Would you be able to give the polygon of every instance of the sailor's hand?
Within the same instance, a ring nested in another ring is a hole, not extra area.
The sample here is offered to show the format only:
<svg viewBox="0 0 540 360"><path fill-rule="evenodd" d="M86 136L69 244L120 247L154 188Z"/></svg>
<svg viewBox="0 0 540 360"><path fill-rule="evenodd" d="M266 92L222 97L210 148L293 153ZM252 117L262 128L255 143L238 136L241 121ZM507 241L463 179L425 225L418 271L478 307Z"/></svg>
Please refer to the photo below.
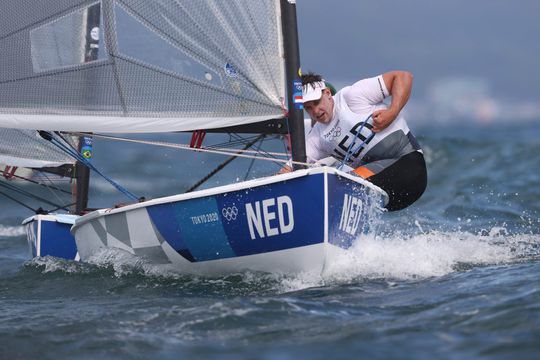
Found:
<svg viewBox="0 0 540 360"><path fill-rule="evenodd" d="M373 112L372 116L373 120L373 132L379 132L383 130L387 127L394 121L397 116L395 112L390 109L380 109L382 110L377 110Z"/></svg>
<svg viewBox="0 0 540 360"><path fill-rule="evenodd" d="M279 170L277 174L281 174L288 173L293 171L292 167L288 165L283 166L280 170Z"/></svg>

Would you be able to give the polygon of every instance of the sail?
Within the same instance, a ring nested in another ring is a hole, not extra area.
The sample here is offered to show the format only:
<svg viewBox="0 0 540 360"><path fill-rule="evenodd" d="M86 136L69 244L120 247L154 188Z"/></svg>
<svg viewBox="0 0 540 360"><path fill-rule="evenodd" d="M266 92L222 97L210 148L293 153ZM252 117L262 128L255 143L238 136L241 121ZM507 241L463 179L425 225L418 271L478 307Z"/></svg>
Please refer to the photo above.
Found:
<svg viewBox="0 0 540 360"><path fill-rule="evenodd" d="M10 129L0 128L0 164L13 167L39 168L48 167L56 167L67 164L74 164L75 160L49 142L41 138L36 131L15 129ZM70 138L66 138L70 143L71 146L76 146L75 140Z"/></svg>
<svg viewBox="0 0 540 360"><path fill-rule="evenodd" d="M26 129L123 133L185 131L233 126L284 117L285 75L279 1L271 0L104 0L100 1L60 0L39 1L19 0L2 2L0 17L0 127ZM99 57L88 62L83 45L90 36L99 48ZM101 26L87 29L87 13L96 6L100 8Z"/></svg>

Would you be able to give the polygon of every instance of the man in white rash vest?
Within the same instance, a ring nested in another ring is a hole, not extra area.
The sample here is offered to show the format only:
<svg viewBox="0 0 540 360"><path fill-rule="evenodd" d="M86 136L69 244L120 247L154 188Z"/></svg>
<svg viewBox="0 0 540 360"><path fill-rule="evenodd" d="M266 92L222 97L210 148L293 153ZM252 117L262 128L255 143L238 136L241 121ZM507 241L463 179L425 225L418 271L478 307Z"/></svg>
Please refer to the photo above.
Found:
<svg viewBox="0 0 540 360"><path fill-rule="evenodd" d="M389 202L386 207L390 211L400 210L414 203L424 192L427 182L427 172L422 150L400 112L408 101L412 87L412 74L402 71L391 71L375 77L361 80L340 90L333 96L321 76L313 73L302 75L304 109L316 123L306 137L306 151L308 162L312 163L330 156L345 162L348 166L353 168L355 174L375 184L387 192L389 196ZM383 102L388 97L392 97L389 107Z"/></svg>

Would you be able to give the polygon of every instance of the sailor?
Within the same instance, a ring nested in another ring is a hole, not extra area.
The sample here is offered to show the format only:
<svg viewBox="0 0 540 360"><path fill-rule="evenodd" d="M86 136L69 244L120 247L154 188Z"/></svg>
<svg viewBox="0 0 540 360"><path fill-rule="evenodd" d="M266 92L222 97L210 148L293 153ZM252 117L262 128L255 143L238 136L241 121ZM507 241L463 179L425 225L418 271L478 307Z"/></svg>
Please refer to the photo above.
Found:
<svg viewBox="0 0 540 360"><path fill-rule="evenodd" d="M320 74L309 73L302 76L304 109L315 123L306 137L306 151L308 162L314 162L332 156L353 169L353 173L384 189L389 196L389 202L385 207L390 211L400 210L414 203L424 192L427 182L426 165L421 147L409 129L401 111L409 99L412 87L412 74L404 71L391 71L375 77L361 80L342 89L333 95ZM385 99L391 97L390 105L385 105Z"/></svg>

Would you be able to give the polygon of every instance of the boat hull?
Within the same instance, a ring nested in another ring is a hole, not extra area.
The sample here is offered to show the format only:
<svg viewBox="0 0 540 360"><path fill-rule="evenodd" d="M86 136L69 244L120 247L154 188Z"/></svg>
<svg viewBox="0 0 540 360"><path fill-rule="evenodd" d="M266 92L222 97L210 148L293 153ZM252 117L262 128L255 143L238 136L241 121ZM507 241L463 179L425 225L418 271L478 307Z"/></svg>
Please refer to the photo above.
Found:
<svg viewBox="0 0 540 360"><path fill-rule="evenodd" d="M70 230L78 216L74 215L60 214L50 214L46 215L35 215L24 220L23 223L27 234L27 238L30 251L32 257L52 256L69 260L78 260L77 248L74 237L70 232Z"/></svg>
<svg viewBox="0 0 540 360"><path fill-rule="evenodd" d="M380 213L386 194L381 190L362 180L333 169L319 168L270 177L192 193L157 199L116 209L106 209L97 211L79 218L72 229L81 259L86 260L100 249L109 247L121 249L135 255L140 256L155 264L172 264L179 272L196 273L222 273L248 270L279 272L322 271L330 254L339 253L341 249L348 249L355 240L373 231L373 225Z"/></svg>

